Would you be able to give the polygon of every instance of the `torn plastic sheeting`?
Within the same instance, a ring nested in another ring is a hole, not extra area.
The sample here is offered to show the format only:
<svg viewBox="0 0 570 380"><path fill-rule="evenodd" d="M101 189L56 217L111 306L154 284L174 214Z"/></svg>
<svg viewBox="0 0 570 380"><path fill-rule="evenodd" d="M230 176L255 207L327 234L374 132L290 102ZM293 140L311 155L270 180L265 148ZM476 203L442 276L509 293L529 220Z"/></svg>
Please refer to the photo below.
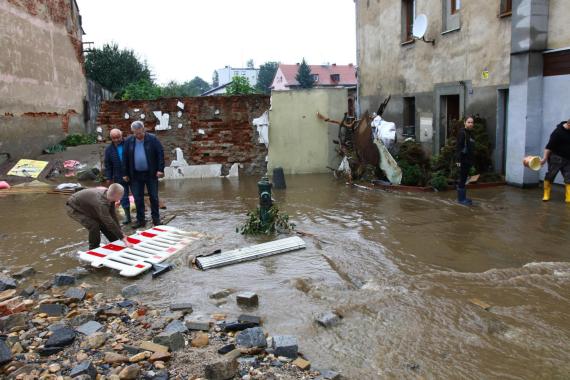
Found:
<svg viewBox="0 0 570 380"><path fill-rule="evenodd" d="M259 135L259 143L265 144L268 148L269 140L268 130L269 126L269 113L270 112L266 111L258 118L253 119L253 123L256 127Z"/></svg>
<svg viewBox="0 0 570 380"><path fill-rule="evenodd" d="M374 139L374 143L378 148L380 155L380 167L385 173L389 181L393 184L397 185L401 184L402 176L402 171L401 169L382 141L383 140L378 139Z"/></svg>
<svg viewBox="0 0 570 380"><path fill-rule="evenodd" d="M391 145L395 143L396 137L396 127L395 123L386 121L379 116L376 116L372 122L373 133L373 137L382 141L386 147L390 147Z"/></svg>

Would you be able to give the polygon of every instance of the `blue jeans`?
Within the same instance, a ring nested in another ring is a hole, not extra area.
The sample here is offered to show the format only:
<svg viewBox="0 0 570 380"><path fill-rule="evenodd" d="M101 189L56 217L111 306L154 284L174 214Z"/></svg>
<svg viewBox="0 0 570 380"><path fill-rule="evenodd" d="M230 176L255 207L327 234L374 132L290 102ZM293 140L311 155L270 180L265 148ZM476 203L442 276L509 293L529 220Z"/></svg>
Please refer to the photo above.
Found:
<svg viewBox="0 0 570 380"><path fill-rule="evenodd" d="M145 214L144 191L145 185L149 196L151 207L151 215L153 223L157 224L160 220L159 215L158 181L157 177L148 172L139 172L135 171L133 177L130 182L131 190L134 196L137 212L137 220L140 224L145 222Z"/></svg>

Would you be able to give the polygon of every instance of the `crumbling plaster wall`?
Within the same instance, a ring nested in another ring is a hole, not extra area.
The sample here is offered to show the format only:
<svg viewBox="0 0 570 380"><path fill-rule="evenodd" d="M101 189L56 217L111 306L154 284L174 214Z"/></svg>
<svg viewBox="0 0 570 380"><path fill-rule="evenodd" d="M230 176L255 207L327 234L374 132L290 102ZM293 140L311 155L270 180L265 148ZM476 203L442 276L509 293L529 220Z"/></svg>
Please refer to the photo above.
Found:
<svg viewBox="0 0 570 380"><path fill-rule="evenodd" d="M210 163L223 164L226 172L233 163L239 163L243 174L265 174L266 168L267 147L258 141L258 135L252 123L253 119L261 116L270 106L270 97L265 95L249 95L245 96L221 96L182 98L165 98L150 100L103 101L97 120L107 138L111 128L119 128L125 136L131 135L130 126L133 121L140 120L144 122L146 130L156 135L164 145L166 165L176 158L174 148L181 148L189 165L212 164ZM170 130L154 130L159 122L155 116L154 110L169 114ZM183 104L183 109L178 106L179 102Z"/></svg>
<svg viewBox="0 0 570 380"><path fill-rule="evenodd" d="M549 14L548 45L548 49L558 49L570 47L570 33L568 29L568 21L570 17L570 3L566 0L549 0Z"/></svg>
<svg viewBox="0 0 570 380"><path fill-rule="evenodd" d="M83 112L83 100L86 94L86 83L84 74L81 39L82 31L79 24L79 14L74 1L58 0L37 1L13 0L0 1L0 45L2 49L0 56L0 152L9 152L13 157L32 156L41 153L42 149L60 141L66 132L80 132L84 131Z"/></svg>
<svg viewBox="0 0 570 380"><path fill-rule="evenodd" d="M437 127L436 113L436 86L447 85L462 86L464 90L464 109L466 113L477 113L487 119L490 135L494 136L497 102L497 89L509 86L511 22L510 17L498 18L499 2L495 0L461 1L461 26L460 30L444 33L442 17L443 12L441 0L416 1L416 15L426 14L429 21L426 39L436 39L435 46L421 41L402 44L402 1L356 0L357 24L357 40L359 73L359 100L361 111L375 111L384 98L391 94L392 98L384 114L385 118L401 126L403 122L403 97L416 97L416 131L419 126L419 115L433 114L434 138ZM486 70L490 75L484 80L482 74Z"/></svg>
<svg viewBox="0 0 570 380"><path fill-rule="evenodd" d="M347 109L348 90L341 88L277 91L272 91L269 134L269 157L268 168L270 172L277 167L282 167L285 173L291 174L322 173L330 172L329 167L338 167L340 160L333 143L333 139L338 139L338 125L327 123L317 118L317 111L331 119L341 121Z"/></svg>

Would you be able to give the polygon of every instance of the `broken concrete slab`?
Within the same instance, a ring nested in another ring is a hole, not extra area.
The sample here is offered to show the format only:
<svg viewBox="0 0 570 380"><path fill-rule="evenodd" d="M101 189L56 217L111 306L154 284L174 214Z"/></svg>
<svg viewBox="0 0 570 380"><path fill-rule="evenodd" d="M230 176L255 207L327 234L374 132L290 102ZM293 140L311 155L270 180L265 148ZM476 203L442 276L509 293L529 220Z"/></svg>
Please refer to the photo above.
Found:
<svg viewBox="0 0 570 380"><path fill-rule="evenodd" d="M250 328L242 331L238 334L236 338L236 342L239 347L249 348L258 347L266 347L267 343L263 329L259 327L253 327L255 328Z"/></svg>
<svg viewBox="0 0 570 380"><path fill-rule="evenodd" d="M290 336L287 335L283 336L273 336L273 345L272 347L276 356L281 356L293 359L297 357L298 353L298 342L296 336Z"/></svg>

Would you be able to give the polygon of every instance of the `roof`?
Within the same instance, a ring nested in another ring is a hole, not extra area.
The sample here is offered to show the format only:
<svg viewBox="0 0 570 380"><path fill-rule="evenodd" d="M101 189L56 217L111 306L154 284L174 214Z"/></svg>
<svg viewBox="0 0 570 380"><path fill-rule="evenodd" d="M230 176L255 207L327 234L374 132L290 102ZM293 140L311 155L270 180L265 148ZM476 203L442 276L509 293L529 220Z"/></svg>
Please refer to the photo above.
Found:
<svg viewBox="0 0 570 380"><path fill-rule="evenodd" d="M345 65L339 65L333 64L331 65L309 65L312 75L318 75L318 82L315 83L316 86L357 86L356 68L353 64ZM289 64L280 64L279 68L284 75L287 86L298 86L299 84L295 78L299 69L300 64L287 65ZM339 81L332 81L332 75L337 74L339 75Z"/></svg>
<svg viewBox="0 0 570 380"><path fill-rule="evenodd" d="M232 83L233 82L230 82L226 83L217 87L211 89L199 95L202 96L208 96L213 93L217 92L217 91L222 89L226 87Z"/></svg>

